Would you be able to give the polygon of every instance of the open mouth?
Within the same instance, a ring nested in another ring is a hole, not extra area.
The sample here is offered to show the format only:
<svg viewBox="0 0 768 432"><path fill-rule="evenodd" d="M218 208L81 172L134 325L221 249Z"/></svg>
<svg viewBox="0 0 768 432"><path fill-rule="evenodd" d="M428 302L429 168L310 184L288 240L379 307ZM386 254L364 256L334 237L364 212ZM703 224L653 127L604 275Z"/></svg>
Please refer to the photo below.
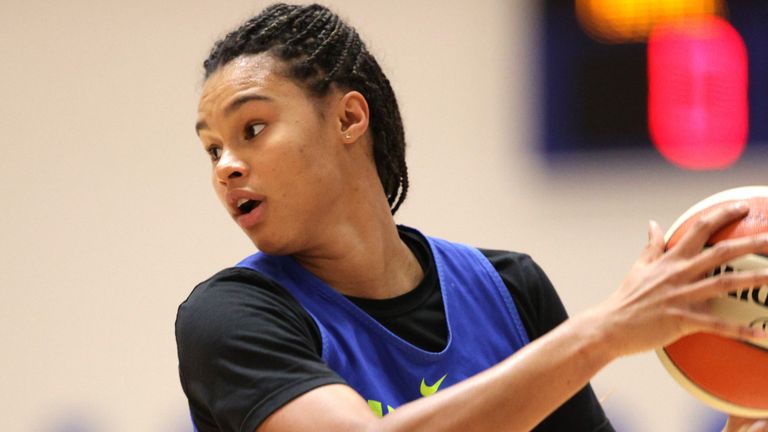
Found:
<svg viewBox="0 0 768 432"><path fill-rule="evenodd" d="M248 214L260 205L263 201L248 199L241 199L237 201L237 208L240 215Z"/></svg>

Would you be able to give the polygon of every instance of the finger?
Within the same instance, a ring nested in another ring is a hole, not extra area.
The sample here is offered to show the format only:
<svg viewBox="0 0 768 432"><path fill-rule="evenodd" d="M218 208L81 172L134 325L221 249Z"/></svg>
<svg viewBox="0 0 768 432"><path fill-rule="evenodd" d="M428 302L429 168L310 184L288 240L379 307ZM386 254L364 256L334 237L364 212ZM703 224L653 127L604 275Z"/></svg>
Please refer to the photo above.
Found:
<svg viewBox="0 0 768 432"><path fill-rule="evenodd" d="M648 226L648 241L641 255L641 259L646 262L650 262L654 261L664 254L665 247L664 234L660 227L656 221L650 220Z"/></svg>
<svg viewBox="0 0 768 432"><path fill-rule="evenodd" d="M659 225L656 221L652 220L649 223L649 244L654 254L654 258L657 258L663 254L665 250L665 246L664 233Z"/></svg>
<svg viewBox="0 0 768 432"><path fill-rule="evenodd" d="M763 432L768 431L768 421L765 419L754 419L739 417L732 415L730 415L723 431L724 432Z"/></svg>
<svg viewBox="0 0 768 432"><path fill-rule="evenodd" d="M765 339L768 335L764 330L730 322L716 316L702 313L681 311L679 318L685 327L692 330L688 333L699 332L706 332L736 339L746 340Z"/></svg>
<svg viewBox="0 0 768 432"><path fill-rule="evenodd" d="M699 275L704 274L736 258L752 253L757 254L763 253L768 253L768 234L762 234L758 235L721 241L711 247L706 249L700 253L690 262L690 270L692 275Z"/></svg>
<svg viewBox="0 0 768 432"><path fill-rule="evenodd" d="M734 416L735 415L730 415L724 428L722 432L745 432L747 427L752 420L750 419Z"/></svg>
<svg viewBox="0 0 768 432"><path fill-rule="evenodd" d="M680 290L680 297L692 302L698 302L719 296L723 294L739 290L757 287L768 284L768 269L763 270L726 273L703 279Z"/></svg>
<svg viewBox="0 0 768 432"><path fill-rule="evenodd" d="M684 233L680 240L669 252L686 257L692 256L701 251L709 238L720 229L727 224L745 216L750 210L745 202L737 202L717 209L703 216L695 221L689 230Z"/></svg>

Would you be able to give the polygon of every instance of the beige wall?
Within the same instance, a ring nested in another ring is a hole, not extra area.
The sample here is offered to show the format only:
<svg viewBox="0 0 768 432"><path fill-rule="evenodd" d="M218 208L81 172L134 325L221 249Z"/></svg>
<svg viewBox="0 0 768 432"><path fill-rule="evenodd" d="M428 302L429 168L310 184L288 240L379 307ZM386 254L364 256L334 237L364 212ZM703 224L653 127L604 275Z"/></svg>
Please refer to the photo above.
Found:
<svg viewBox="0 0 768 432"><path fill-rule="evenodd" d="M197 282L252 251L249 243L219 207L208 185L208 163L192 130L200 81L200 64L213 41L265 3L258 1L30 1L0 3L0 129L4 152L0 160L0 196L4 210L0 215L0 372L1 431L53 431L52 425L66 418L82 419L99 431L179 431L186 430L186 405L177 380L173 323L177 306ZM488 247L529 251L549 273L570 311L577 312L607 296L616 286L644 243L646 220L656 218L665 226L695 200L729 186L766 182L757 157L723 173L693 174L624 157L547 168L532 152L534 136L536 53L531 14L536 2L518 0L368 1L339 0L331 3L358 28L393 80L405 117L413 189L397 220L436 235ZM625 431L689 431L698 405L676 387L650 354L620 360L598 375L593 383L609 410L626 421Z"/></svg>

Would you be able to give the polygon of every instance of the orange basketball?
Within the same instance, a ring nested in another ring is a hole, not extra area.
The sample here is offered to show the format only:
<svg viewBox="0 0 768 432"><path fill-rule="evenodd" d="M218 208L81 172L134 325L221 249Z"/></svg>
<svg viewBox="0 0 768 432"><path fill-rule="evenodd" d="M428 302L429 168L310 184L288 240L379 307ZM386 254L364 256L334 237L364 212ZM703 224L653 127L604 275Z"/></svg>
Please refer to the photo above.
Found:
<svg viewBox="0 0 768 432"><path fill-rule="evenodd" d="M656 352L668 371L685 389L704 402L721 411L745 417L768 417L768 340L750 343L706 333L696 333L682 338ZM674 223L666 235L667 249L672 248L696 220L718 208L736 201L747 201L751 210L746 217L723 228L713 235L708 242L707 247L723 240L768 232L768 186L751 186L727 190L708 197L690 208ZM739 291L711 300L712 312L732 321L765 328L768 324L768 285ZM731 261L712 272L712 276L723 272L755 269L768 267L768 257L761 255L747 255Z"/></svg>

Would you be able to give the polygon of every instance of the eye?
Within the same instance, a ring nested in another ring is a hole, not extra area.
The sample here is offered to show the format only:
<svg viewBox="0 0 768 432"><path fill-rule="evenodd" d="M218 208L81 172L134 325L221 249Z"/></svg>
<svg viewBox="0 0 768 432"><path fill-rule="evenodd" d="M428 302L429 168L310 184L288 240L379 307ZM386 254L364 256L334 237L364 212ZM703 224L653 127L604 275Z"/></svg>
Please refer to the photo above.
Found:
<svg viewBox="0 0 768 432"><path fill-rule="evenodd" d="M248 140L253 138L257 135L264 129L266 125L262 123L252 123L254 124L249 124L245 129L244 134L244 138Z"/></svg>
<svg viewBox="0 0 768 432"><path fill-rule="evenodd" d="M210 157L212 162L216 162L221 158L222 150L220 147L213 146L206 148L206 151L209 155Z"/></svg>

